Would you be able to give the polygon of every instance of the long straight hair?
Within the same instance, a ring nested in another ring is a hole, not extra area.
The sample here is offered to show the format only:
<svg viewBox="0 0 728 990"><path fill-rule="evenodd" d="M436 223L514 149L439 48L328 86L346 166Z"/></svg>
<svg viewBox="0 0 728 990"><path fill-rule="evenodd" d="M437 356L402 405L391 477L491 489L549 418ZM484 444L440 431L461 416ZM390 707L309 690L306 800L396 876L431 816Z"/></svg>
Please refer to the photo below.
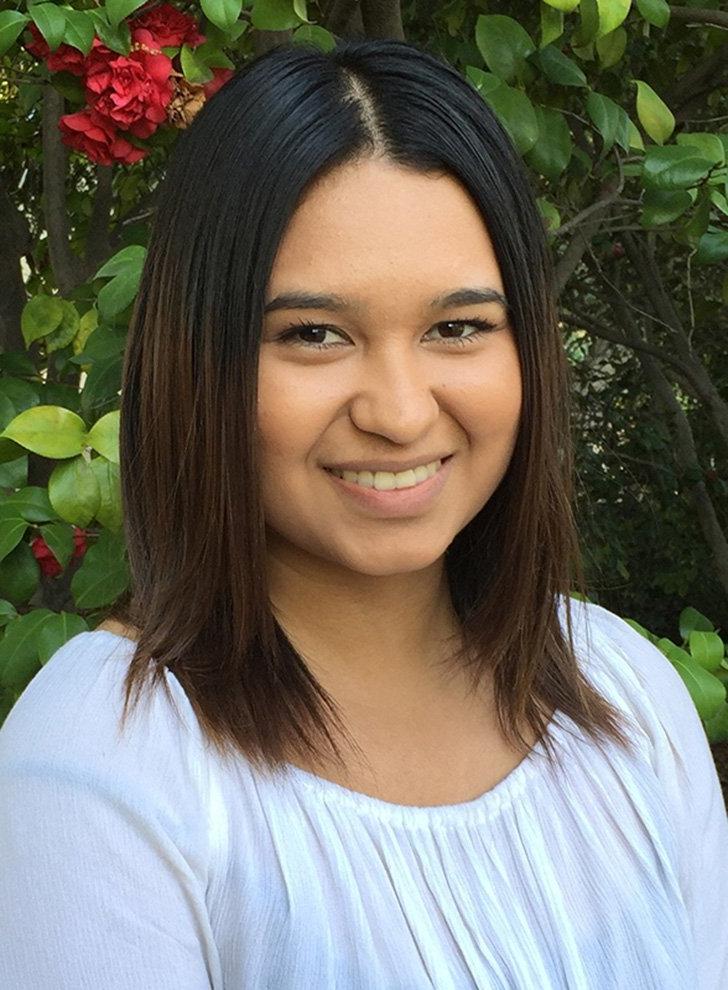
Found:
<svg viewBox="0 0 728 990"><path fill-rule="evenodd" d="M569 409L570 377L554 308L550 262L543 224L524 167L502 126L474 88L453 67L414 45L396 40L346 40L325 53L309 44L281 44L247 63L203 107L173 149L162 188L129 330L122 381L120 451L123 515L131 582L109 614L136 629L136 645L126 676L122 727L145 686L161 682L171 699L164 668L179 680L209 741L225 756L244 756L260 769L278 770L294 757L307 763L346 766L339 743L349 733L333 699L318 683L273 614L266 581L265 520L259 492L256 444L257 373L265 290L282 235L308 185L335 167L367 158L381 159L421 173L451 175L468 191L486 226L501 270L523 373L523 400L519 432L510 464L496 492L449 545L444 561L453 605L462 627L462 648L454 657L476 685L492 670L497 717L508 742L527 746L521 730L525 724L553 761L549 714L560 710L596 740L629 745L619 713L583 676L575 654L570 594L587 597L571 503L573 459ZM566 637L558 616L564 609Z"/></svg>

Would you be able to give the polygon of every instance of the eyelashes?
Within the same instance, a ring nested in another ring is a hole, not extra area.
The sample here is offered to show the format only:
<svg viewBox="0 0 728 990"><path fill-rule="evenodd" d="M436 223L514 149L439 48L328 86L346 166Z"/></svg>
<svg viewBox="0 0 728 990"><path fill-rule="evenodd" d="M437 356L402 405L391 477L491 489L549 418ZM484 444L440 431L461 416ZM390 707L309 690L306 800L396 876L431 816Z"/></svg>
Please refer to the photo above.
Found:
<svg viewBox="0 0 728 990"><path fill-rule="evenodd" d="M297 339L297 335L307 331L314 330L336 333L341 333L335 328L319 322L304 320L300 320L283 331L277 338L279 342L309 350L323 350L342 345L336 343L314 342ZM476 327L475 332L465 337L450 337L440 338L449 346L465 347L472 341L478 339L496 329L498 325L488 320L475 318L442 321L434 327L449 326L457 326Z"/></svg>

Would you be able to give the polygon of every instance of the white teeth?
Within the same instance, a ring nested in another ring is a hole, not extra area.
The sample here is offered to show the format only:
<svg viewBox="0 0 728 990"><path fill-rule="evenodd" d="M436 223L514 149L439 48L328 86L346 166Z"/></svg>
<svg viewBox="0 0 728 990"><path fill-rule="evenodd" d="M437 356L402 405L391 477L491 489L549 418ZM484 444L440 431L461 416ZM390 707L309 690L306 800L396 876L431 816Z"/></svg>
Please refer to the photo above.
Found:
<svg viewBox="0 0 728 990"><path fill-rule="evenodd" d="M375 472L367 471L357 472L332 470L332 473L345 480L366 487L382 491L413 487L435 474L441 466L441 459L428 464L397 473L382 471Z"/></svg>

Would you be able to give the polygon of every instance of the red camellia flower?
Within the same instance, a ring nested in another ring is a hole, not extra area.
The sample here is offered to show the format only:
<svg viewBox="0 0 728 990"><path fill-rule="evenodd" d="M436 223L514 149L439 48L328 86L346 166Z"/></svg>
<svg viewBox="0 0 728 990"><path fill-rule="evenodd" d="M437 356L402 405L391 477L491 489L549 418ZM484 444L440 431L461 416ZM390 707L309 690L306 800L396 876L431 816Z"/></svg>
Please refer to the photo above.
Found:
<svg viewBox="0 0 728 990"><path fill-rule="evenodd" d="M82 52L70 45L62 43L55 52L51 52L47 43L35 24L31 21L29 28L34 40L29 43L25 44L25 48L37 58L45 61L49 71L66 71L78 76L83 76L85 72L85 63L86 57Z"/></svg>
<svg viewBox="0 0 728 990"><path fill-rule="evenodd" d="M207 100L222 87L234 74L234 70L229 68L213 68L213 79L203 85L202 88Z"/></svg>
<svg viewBox="0 0 728 990"><path fill-rule="evenodd" d="M149 151L134 146L116 131L113 125L92 109L85 109L73 114L62 116L59 121L62 143L81 152L94 162L104 165L110 165L116 162L131 164L146 156Z"/></svg>
<svg viewBox="0 0 728 990"><path fill-rule="evenodd" d="M64 568L60 564L42 536L38 535L30 541L31 550L39 564L43 577L53 577L63 572ZM85 554L87 547L87 531L74 525L74 550L71 560L81 557Z"/></svg>
<svg viewBox="0 0 728 990"><path fill-rule="evenodd" d="M180 47L186 43L191 49L205 42L206 37L197 31L198 25L192 17L178 10L169 3L163 3L150 9L148 3L139 9L138 13L134 17L129 19L129 24L132 31L139 28L143 28L149 31L154 37L159 47Z"/></svg>
<svg viewBox="0 0 728 990"><path fill-rule="evenodd" d="M132 50L128 56L120 55L108 59L97 57L89 61L86 79L86 96L90 107L111 124L142 138L149 137L166 118L165 109L173 95L170 77L172 69L171 59L162 53L156 40L148 30L138 29L132 32Z"/></svg>

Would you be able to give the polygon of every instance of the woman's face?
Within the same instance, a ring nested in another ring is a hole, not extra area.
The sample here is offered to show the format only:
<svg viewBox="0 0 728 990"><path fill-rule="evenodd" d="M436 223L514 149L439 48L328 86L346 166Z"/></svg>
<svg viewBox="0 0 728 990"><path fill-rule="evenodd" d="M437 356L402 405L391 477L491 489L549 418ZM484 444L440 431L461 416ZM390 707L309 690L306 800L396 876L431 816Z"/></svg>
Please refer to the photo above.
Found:
<svg viewBox="0 0 728 990"><path fill-rule="evenodd" d="M270 551L294 559L310 556L363 574L383 576L419 570L438 561L454 538L490 498L505 473L515 445L522 399L519 355L504 303L501 275L487 231L467 192L453 178L427 176L386 162L369 160L337 169L311 187L294 214L277 253L266 294L266 311L259 361L258 430L262 494ZM480 291L484 301L441 299L463 288ZM340 479L329 469L347 465L358 473ZM337 299L300 300L279 298L295 294ZM427 471L389 473L431 463Z"/></svg>

